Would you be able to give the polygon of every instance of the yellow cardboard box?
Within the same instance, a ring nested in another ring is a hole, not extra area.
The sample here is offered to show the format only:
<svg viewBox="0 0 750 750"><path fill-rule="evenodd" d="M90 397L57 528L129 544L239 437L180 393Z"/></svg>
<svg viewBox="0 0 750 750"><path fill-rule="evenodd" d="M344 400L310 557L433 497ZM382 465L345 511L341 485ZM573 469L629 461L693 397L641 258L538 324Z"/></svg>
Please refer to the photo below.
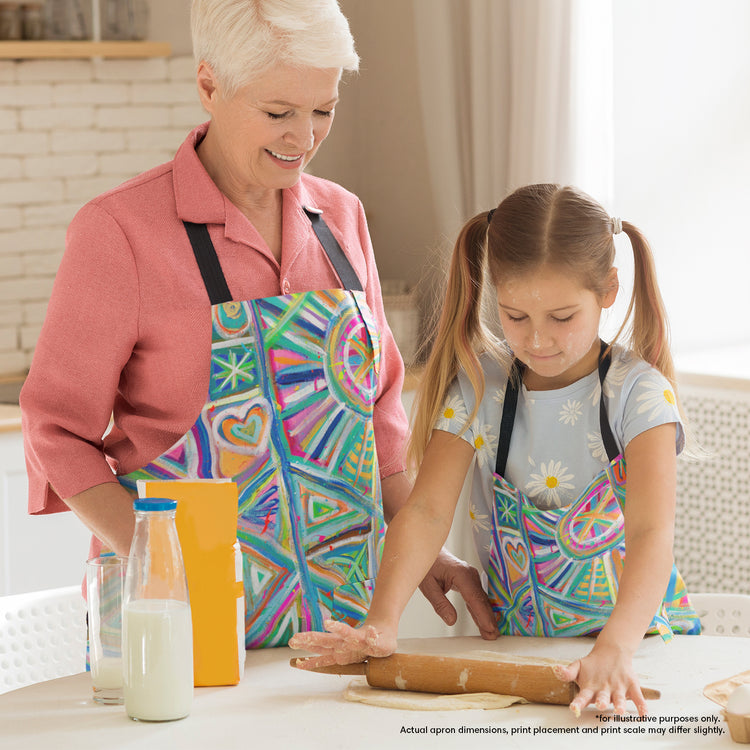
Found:
<svg viewBox="0 0 750 750"><path fill-rule="evenodd" d="M238 683L244 673L244 617L245 609L241 555L237 538L237 518L238 496L236 484L228 480L138 480L139 497L162 497L177 500L176 525L185 564L192 616L194 657L194 685L199 686L233 685Z"/></svg>

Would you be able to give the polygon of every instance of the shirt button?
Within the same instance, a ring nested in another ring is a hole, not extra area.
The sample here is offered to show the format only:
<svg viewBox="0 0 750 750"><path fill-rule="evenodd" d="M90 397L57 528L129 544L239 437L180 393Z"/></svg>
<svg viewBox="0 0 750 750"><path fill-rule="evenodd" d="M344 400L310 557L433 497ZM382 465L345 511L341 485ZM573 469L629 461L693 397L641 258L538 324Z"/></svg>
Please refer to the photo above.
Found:
<svg viewBox="0 0 750 750"><path fill-rule="evenodd" d="M285 278L282 283L282 290L283 294L289 294L291 288L288 279Z"/></svg>

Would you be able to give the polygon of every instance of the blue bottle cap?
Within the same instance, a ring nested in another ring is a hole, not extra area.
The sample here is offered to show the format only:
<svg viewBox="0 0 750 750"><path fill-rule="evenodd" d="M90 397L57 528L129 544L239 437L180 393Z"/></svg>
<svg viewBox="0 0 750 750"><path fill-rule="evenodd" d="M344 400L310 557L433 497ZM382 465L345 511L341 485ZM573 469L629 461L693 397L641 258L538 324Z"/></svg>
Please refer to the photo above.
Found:
<svg viewBox="0 0 750 750"><path fill-rule="evenodd" d="M135 500L133 506L135 511L166 511L175 510L177 506L177 501L172 499L164 498L140 498Z"/></svg>

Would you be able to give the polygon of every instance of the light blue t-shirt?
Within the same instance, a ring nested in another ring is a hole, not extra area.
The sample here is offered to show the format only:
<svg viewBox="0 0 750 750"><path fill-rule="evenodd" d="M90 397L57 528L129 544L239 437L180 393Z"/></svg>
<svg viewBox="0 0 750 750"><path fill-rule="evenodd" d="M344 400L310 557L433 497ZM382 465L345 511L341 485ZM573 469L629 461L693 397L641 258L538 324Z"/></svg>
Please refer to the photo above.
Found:
<svg viewBox="0 0 750 750"><path fill-rule="evenodd" d="M578 499L591 481L609 462L603 443L599 421L599 401L602 390L595 371L567 387L548 391L528 391L524 385L519 394L505 477L515 487L524 492L538 508L564 507ZM613 346L611 365L604 383L605 404L612 432L621 454L632 439L648 429L667 423L677 423L676 452L683 450L685 438L673 390L668 380L657 370L621 346ZM492 521L493 477L507 376L505 370L488 354L479 358L485 375L485 390L476 418L461 437L475 447L476 453L469 509L477 551L486 571ZM462 371L451 385L435 428L457 435L464 426L474 404L474 392L468 379Z"/></svg>

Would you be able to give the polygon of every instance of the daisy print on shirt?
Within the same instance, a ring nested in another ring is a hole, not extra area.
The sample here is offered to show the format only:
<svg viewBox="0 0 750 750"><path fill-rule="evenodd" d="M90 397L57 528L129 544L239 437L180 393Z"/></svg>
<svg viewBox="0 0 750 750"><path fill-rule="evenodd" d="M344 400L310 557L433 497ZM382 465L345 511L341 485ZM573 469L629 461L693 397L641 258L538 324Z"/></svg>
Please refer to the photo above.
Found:
<svg viewBox="0 0 750 750"><path fill-rule="evenodd" d="M525 486L525 491L538 507L543 507L547 508L560 507L570 498L569 490L574 490L574 485L569 481L574 479L574 474L568 473L568 469L559 461L551 460L547 462L541 462L539 466L539 473L532 473L529 480ZM529 462L535 467L534 461L530 457Z"/></svg>
<svg viewBox="0 0 750 750"><path fill-rule="evenodd" d="M589 432L587 435L587 445L591 456L605 465L610 462L606 451L601 434L600 432Z"/></svg>
<svg viewBox="0 0 750 750"><path fill-rule="evenodd" d="M648 418L650 422L666 413L671 413L675 410L676 400L675 395L672 389L659 382L647 382L642 385L645 392L637 396L637 400L640 404L638 411L639 414L649 412Z"/></svg>
<svg viewBox="0 0 750 750"><path fill-rule="evenodd" d="M475 503L469 503L469 514L473 531L475 535L482 531L488 531L491 529L490 516L486 513L482 513Z"/></svg>
<svg viewBox="0 0 750 750"><path fill-rule="evenodd" d="M498 440L497 428L493 425L489 424L475 427L475 435L473 443L476 452L477 462L480 467L485 465L494 466L496 456L497 452Z"/></svg>
<svg viewBox="0 0 750 750"><path fill-rule="evenodd" d="M577 400L570 399L562 406L559 417L561 423L573 426L577 423L583 412L583 406L581 402Z"/></svg>
<svg viewBox="0 0 750 750"><path fill-rule="evenodd" d="M468 417L464 402L459 396L451 396L445 403L440 418L449 422L457 420L462 423L464 423Z"/></svg>
<svg viewBox="0 0 750 750"><path fill-rule="evenodd" d="M619 346L612 350L619 356L613 356L612 362L603 386L596 380L592 387L589 397L593 406L597 407L603 390L606 399L610 399L614 398L615 394L621 390L627 376L632 369L633 359L629 353L624 351Z"/></svg>

